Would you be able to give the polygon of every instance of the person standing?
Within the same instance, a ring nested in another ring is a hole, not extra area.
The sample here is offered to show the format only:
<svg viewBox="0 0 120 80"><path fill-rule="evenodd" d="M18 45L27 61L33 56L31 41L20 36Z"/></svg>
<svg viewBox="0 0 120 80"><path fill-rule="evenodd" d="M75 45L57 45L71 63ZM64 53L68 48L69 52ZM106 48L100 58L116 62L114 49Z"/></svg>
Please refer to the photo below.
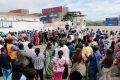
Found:
<svg viewBox="0 0 120 80"><path fill-rule="evenodd" d="M40 76L40 80L43 80L43 69L45 65L44 66L45 60L45 58L43 54L40 54L40 50L41 49L37 48L35 50L36 55L34 57L33 55L32 61L34 66L34 70L35 69L37 73L36 78L37 76L37 80L38 80L38 74Z"/></svg>
<svg viewBox="0 0 120 80"><path fill-rule="evenodd" d="M114 60L113 55L113 51L110 49L108 49L106 53L106 56L101 63L103 65L102 72L103 72L101 80L107 80L111 80L111 73L113 61ZM104 79L102 79L102 78L103 78Z"/></svg>
<svg viewBox="0 0 120 80"><path fill-rule="evenodd" d="M66 37L68 37L69 27L69 25L67 24L65 25L66 33Z"/></svg>
<svg viewBox="0 0 120 80"><path fill-rule="evenodd" d="M46 29L43 33L44 37L44 42L46 43L48 40L47 32Z"/></svg>
<svg viewBox="0 0 120 80"><path fill-rule="evenodd" d="M13 64L14 61L16 61L17 55L17 50L16 45L15 47L12 43L13 39L11 37L8 41L8 43L6 47L7 49L8 54L11 58Z"/></svg>
<svg viewBox="0 0 120 80"><path fill-rule="evenodd" d="M19 62L23 63L24 66L28 66L29 62L29 60L27 58L26 51L24 49L24 45L23 44L19 44L19 49L17 53L17 61L21 61Z"/></svg>
<svg viewBox="0 0 120 80"><path fill-rule="evenodd" d="M25 52L28 48L29 50L28 45L30 42L29 42L27 37L24 37L24 41L22 42L21 42L24 46L24 47Z"/></svg>
<svg viewBox="0 0 120 80"><path fill-rule="evenodd" d="M98 65L101 58L101 56L98 50L98 46L92 46L93 52L89 57L87 61L89 63L88 66L88 74L89 80L98 80L98 75L97 77L98 71Z"/></svg>
<svg viewBox="0 0 120 80"><path fill-rule="evenodd" d="M7 79L11 72L11 65L10 64L11 60L10 56L6 53L6 51L4 47L2 47L1 50L2 55L1 53L0 56L0 62L2 69L3 76L4 80L8 80Z"/></svg>
<svg viewBox="0 0 120 80"><path fill-rule="evenodd" d="M52 68L51 68L51 61L52 61L53 57L54 56L55 52L53 49L51 49L52 48L52 44L50 43L47 44L47 49L46 49L46 53L45 54L48 57L46 58L47 59L47 64L46 64L46 78L48 78L48 79L52 77ZM47 53L48 53L48 54ZM46 54L47 54L47 55Z"/></svg>
<svg viewBox="0 0 120 80"><path fill-rule="evenodd" d="M65 68L66 67L64 67L66 63L67 65L67 62L65 58L63 56L63 51L61 50L59 51L58 52L58 56L55 56L52 61L52 63L51 61L53 71L52 76L52 80L62 80L63 73Z"/></svg>
<svg viewBox="0 0 120 80"><path fill-rule="evenodd" d="M35 45L38 45L39 43L39 35L37 31L36 30L34 34L35 38Z"/></svg>
<svg viewBox="0 0 120 80"><path fill-rule="evenodd" d="M85 45L85 47L83 47L83 52L86 56L87 59L93 52L93 48L92 50L91 45L90 47L88 42L86 42Z"/></svg>
<svg viewBox="0 0 120 80"><path fill-rule="evenodd" d="M30 49L26 50L26 54L29 61L30 62L28 66L30 67L28 68L33 68L32 59L33 56L35 56L35 51L34 53L35 49L33 49L33 45L34 44L30 43L29 42L28 47Z"/></svg>
<svg viewBox="0 0 120 80"><path fill-rule="evenodd" d="M70 57L69 56L69 48L65 45L64 41L60 41L60 45L58 49L57 48L55 56L56 55L58 55L58 52L57 51L62 50L63 52L63 57L65 57L67 61L68 64L69 64ZM67 79L68 75L68 65L66 65L65 64L65 69L63 75L63 79Z"/></svg>
<svg viewBox="0 0 120 80"><path fill-rule="evenodd" d="M96 32L96 38L98 42L100 38L100 37L102 34L102 33L99 28Z"/></svg>
<svg viewBox="0 0 120 80"><path fill-rule="evenodd" d="M24 67L23 64L18 61L16 61L13 63L12 72L8 78L7 80L27 80L26 76L23 74Z"/></svg>
<svg viewBox="0 0 120 80"><path fill-rule="evenodd" d="M82 53L83 45L82 44L78 44L76 47L76 54L73 55L72 60L74 63L72 67L70 76L70 80L74 80L74 79L78 80L82 80L82 79L85 75L86 69L84 61L84 54Z"/></svg>
<svg viewBox="0 0 120 80"><path fill-rule="evenodd" d="M115 53L116 59L115 63L117 67L118 71L117 70L116 76L120 76L120 41L119 39L115 46Z"/></svg>
<svg viewBox="0 0 120 80"><path fill-rule="evenodd" d="M72 57L76 52L76 47L75 40L73 41L72 42L68 47L70 51L70 60Z"/></svg>
<svg viewBox="0 0 120 80"><path fill-rule="evenodd" d="M1 53L1 49L4 45L4 41L2 40L0 40L0 55Z"/></svg>
<svg viewBox="0 0 120 80"><path fill-rule="evenodd" d="M34 32L35 31L31 31L30 33L30 37L31 37L30 41L33 45L35 43Z"/></svg>

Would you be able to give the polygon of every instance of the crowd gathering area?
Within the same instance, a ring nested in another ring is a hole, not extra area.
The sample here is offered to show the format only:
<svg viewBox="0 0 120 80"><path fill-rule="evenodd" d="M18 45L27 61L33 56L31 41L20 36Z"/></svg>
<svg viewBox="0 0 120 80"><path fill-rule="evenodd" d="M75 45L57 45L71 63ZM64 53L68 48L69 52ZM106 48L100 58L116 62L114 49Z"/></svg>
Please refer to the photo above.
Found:
<svg viewBox="0 0 120 80"><path fill-rule="evenodd" d="M0 32L0 68L1 66L0 73L1 77L3 77L3 80L112 80L111 74L112 72L113 67L116 67L115 76L118 77L120 76L120 31L115 31L101 30L99 29L95 32L94 29L85 28L87 29L82 30L75 34L69 32L72 30L69 26L70 25L66 25L64 29L59 28L55 30L44 30L39 31L35 30L27 30L15 32L7 32L9 33ZM38 47L41 45L42 47L42 45L46 46L45 50L42 51L43 48ZM38 46L35 49L34 46Z"/></svg>

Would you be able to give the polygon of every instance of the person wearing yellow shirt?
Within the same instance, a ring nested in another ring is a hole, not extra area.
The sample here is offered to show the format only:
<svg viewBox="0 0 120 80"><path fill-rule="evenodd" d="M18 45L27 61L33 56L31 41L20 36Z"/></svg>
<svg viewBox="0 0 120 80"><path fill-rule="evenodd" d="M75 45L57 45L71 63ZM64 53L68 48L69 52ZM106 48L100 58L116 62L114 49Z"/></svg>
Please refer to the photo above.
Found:
<svg viewBox="0 0 120 80"><path fill-rule="evenodd" d="M86 61L88 57L93 53L93 48L92 50L91 45L90 47L88 42L86 42L84 47L83 48L83 53L84 53L86 57L85 59Z"/></svg>

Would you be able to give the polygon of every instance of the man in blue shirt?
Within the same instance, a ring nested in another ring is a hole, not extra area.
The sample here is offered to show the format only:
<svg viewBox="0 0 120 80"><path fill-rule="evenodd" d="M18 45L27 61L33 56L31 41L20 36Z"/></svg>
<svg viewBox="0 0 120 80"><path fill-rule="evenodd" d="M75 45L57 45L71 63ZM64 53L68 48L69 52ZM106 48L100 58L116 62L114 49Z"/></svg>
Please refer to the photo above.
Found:
<svg viewBox="0 0 120 80"><path fill-rule="evenodd" d="M91 47L93 48L93 54L90 55L88 59L88 72L89 80L98 80L97 74L98 72L98 65L101 58L101 55L99 51L98 52L98 47L96 46Z"/></svg>

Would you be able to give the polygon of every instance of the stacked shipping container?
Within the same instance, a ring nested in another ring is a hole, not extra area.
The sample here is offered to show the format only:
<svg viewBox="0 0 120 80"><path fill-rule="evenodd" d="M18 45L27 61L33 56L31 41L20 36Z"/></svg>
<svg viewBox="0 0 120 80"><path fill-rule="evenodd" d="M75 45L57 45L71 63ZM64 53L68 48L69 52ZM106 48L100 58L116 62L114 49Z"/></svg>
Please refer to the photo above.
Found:
<svg viewBox="0 0 120 80"><path fill-rule="evenodd" d="M119 15L118 24L120 27L120 17Z"/></svg>
<svg viewBox="0 0 120 80"><path fill-rule="evenodd" d="M49 21L47 22L50 23L57 21L61 21L61 20L64 16L64 14L65 16L68 11L68 8L66 7L60 6L58 7L51 8L43 9L42 10L42 15L46 15L47 15L45 19L47 20L45 22ZM44 21L43 17L45 16L42 16L41 20L42 18L41 22L42 20L44 23Z"/></svg>
<svg viewBox="0 0 120 80"><path fill-rule="evenodd" d="M27 9L15 9L17 10L12 10L8 12L11 13L16 13L25 14L29 14L29 10Z"/></svg>
<svg viewBox="0 0 120 80"><path fill-rule="evenodd" d="M106 18L105 25L108 26L118 26L118 17L114 17L110 18Z"/></svg>

